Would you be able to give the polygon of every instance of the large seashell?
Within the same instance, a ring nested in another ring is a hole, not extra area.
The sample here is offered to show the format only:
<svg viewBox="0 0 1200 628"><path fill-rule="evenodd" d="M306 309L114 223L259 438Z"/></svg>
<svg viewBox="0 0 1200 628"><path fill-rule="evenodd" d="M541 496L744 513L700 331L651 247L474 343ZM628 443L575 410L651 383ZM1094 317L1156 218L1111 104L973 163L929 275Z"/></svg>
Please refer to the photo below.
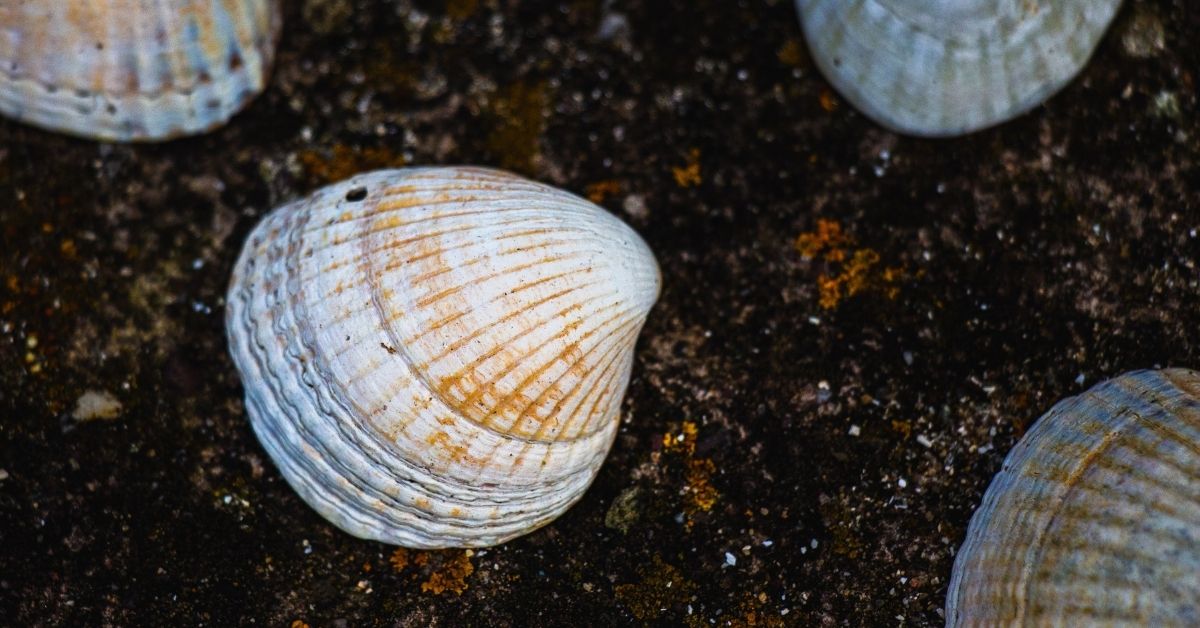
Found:
<svg viewBox="0 0 1200 628"><path fill-rule="evenodd" d="M485 546L503 542L550 522L578 499L597 473L617 432L619 409L630 375L636 338L660 290L659 270L650 250L634 231L604 210L573 195L502 172L476 168L414 168L362 174L270 212L251 234L234 271L227 304L227 327L231 350L245 385L248 414L256 434L287 480L310 506L343 530L360 537L418 548Z"/></svg>
<svg viewBox="0 0 1200 628"><path fill-rule="evenodd" d="M953 136L997 124L1027 112L1064 87L1084 66L1117 10L1121 0L796 0L805 36L817 66L839 92L868 117L896 131L921 136Z"/></svg>
<svg viewBox="0 0 1200 628"><path fill-rule="evenodd" d="M43 128L89 138L119 141L150 141L203 132L224 123L264 87L281 21L279 0L0 0L0 114Z"/></svg>
<svg viewBox="0 0 1200 628"><path fill-rule="evenodd" d="M1200 626L1200 374L1189 370L1135 371L1098 385L1083 394L1056 404L1012 450L972 518L966 539L955 562L946 605L947 625L1079 625Z"/></svg>

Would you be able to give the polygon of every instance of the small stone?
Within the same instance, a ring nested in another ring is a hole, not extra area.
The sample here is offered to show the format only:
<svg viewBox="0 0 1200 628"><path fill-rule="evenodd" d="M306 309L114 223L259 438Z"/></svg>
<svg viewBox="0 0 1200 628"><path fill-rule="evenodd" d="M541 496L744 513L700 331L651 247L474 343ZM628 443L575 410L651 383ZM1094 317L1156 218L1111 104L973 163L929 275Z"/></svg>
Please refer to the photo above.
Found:
<svg viewBox="0 0 1200 628"><path fill-rule="evenodd" d="M123 408L121 402L114 396L106 391L88 390L77 399L75 408L71 416L78 421L111 420L119 416Z"/></svg>
<svg viewBox="0 0 1200 628"><path fill-rule="evenodd" d="M646 204L645 197L639 194L631 194L624 199L622 205L623 210L632 218L636 220L643 221L647 219L649 215L649 210Z"/></svg>

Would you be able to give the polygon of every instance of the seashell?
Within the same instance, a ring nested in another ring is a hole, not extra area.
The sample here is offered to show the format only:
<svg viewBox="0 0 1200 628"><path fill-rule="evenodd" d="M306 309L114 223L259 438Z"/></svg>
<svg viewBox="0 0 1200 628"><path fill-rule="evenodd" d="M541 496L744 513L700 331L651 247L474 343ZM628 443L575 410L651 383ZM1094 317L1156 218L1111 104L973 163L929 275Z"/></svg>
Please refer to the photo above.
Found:
<svg viewBox="0 0 1200 628"><path fill-rule="evenodd" d="M0 114L43 128L88 138L118 141L152 141L207 131L226 122L264 87L282 18L277 0L0 0Z"/></svg>
<svg viewBox="0 0 1200 628"><path fill-rule="evenodd" d="M565 192L506 173L477 167L389 169L360 175L270 212L253 231L236 265L229 291L226 322L232 355L243 379L250 422L262 444L296 492L325 518L354 536L417 548L488 546L525 534L551 521L579 499L598 471L616 435L622 398L631 373L635 341L660 289L659 271L651 251L632 229L599 207Z"/></svg>
<svg viewBox="0 0 1200 628"><path fill-rule="evenodd" d="M946 605L947 625L1083 625L1200 626L1200 372L1178 369L1156 371L1136 371L1102 383L1079 396L1061 401L1042 417L1009 454L972 519L967 536L955 562Z"/></svg>
<svg viewBox="0 0 1200 628"><path fill-rule="evenodd" d="M862 113L894 131L921 136L950 136L963 134L1012 119L1032 109L1066 85L1084 66L1114 16L1121 0L796 0L804 33L816 64L834 87Z"/></svg>

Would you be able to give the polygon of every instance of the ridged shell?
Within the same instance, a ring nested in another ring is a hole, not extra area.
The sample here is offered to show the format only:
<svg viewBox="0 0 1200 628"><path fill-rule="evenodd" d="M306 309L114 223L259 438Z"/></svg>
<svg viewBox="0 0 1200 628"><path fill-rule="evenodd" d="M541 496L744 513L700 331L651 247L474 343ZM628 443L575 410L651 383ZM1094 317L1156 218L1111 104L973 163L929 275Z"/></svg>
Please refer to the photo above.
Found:
<svg viewBox="0 0 1200 628"><path fill-rule="evenodd" d="M650 250L634 231L606 211L573 195L499 171L460 167L387 170L357 176L270 212L252 232L234 271L227 304L227 327L232 355L242 376L250 420L265 449L303 500L333 523L355 536L419 548L487 546L524 534L556 518L583 494L606 456L618 428L619 410L632 367L635 341L660 288L659 270Z"/></svg>
<svg viewBox="0 0 1200 628"><path fill-rule="evenodd" d="M1083 625L1200 626L1200 374L1186 369L1130 372L1055 405L1012 450L972 518L966 539L955 562L946 608L948 625Z"/></svg>
<svg viewBox="0 0 1200 628"><path fill-rule="evenodd" d="M805 35L816 64L834 87L860 111L884 126L900 132L922 136L952 136L997 124L1029 111L1065 86L1084 66L1117 10L1121 0L796 0Z"/></svg>
<svg viewBox="0 0 1200 628"><path fill-rule="evenodd" d="M224 123L264 87L281 21L278 0L0 0L0 114L46 129L89 138L117 141L153 141L203 132Z"/></svg>

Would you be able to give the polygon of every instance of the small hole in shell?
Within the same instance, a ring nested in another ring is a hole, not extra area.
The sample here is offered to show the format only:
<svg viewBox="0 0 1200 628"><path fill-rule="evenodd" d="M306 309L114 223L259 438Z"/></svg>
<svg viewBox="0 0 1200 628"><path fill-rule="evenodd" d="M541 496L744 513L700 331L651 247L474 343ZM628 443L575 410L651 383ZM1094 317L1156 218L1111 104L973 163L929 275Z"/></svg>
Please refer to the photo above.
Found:
<svg viewBox="0 0 1200 628"><path fill-rule="evenodd" d="M367 189L364 187L356 187L347 192L345 199L349 202L358 202L364 200L367 195Z"/></svg>

